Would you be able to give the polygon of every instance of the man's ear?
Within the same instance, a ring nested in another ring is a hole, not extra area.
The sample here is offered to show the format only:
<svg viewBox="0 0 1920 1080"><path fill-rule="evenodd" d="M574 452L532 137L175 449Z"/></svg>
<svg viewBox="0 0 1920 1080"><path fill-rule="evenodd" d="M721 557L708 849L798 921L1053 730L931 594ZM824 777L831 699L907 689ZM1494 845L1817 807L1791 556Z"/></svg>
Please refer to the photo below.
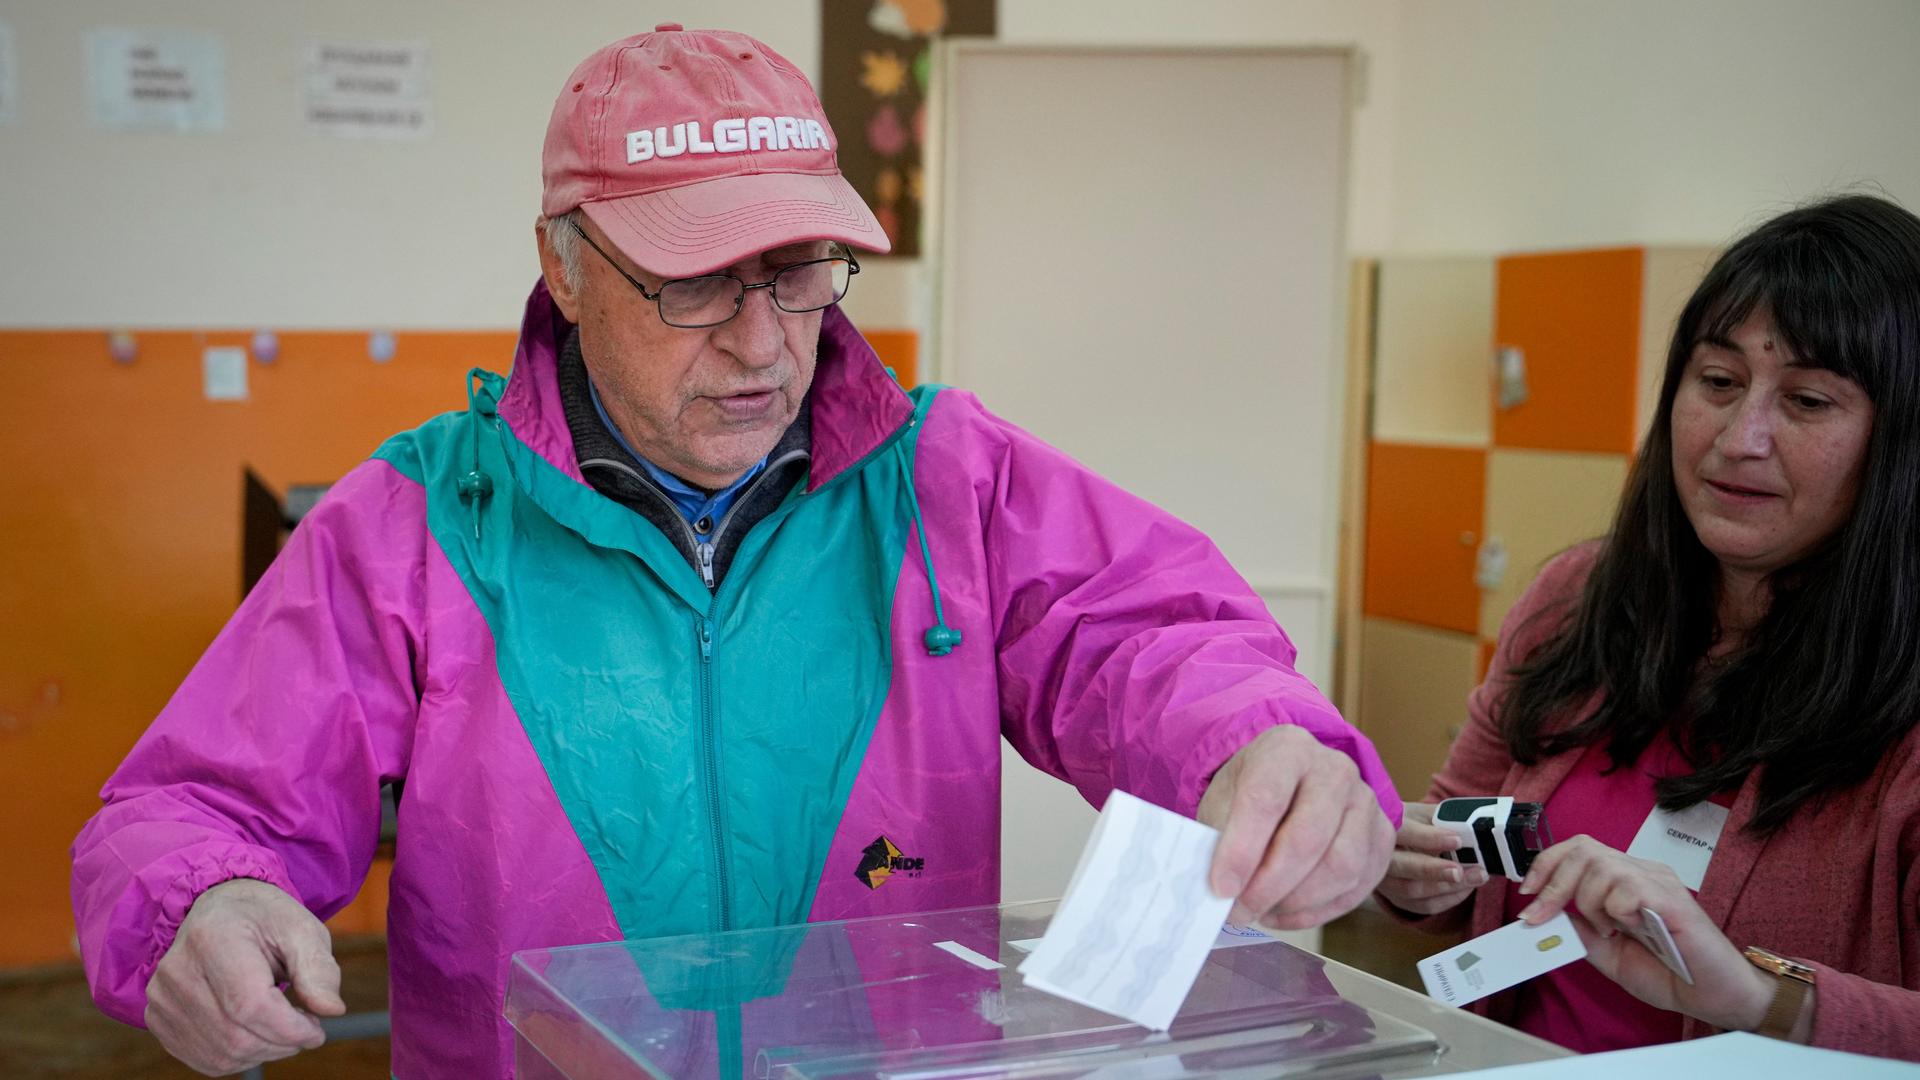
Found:
<svg viewBox="0 0 1920 1080"><path fill-rule="evenodd" d="M579 324L580 298L567 279L563 263L549 242L544 218L536 218L534 228L542 273L549 292L554 302L569 323Z"/></svg>

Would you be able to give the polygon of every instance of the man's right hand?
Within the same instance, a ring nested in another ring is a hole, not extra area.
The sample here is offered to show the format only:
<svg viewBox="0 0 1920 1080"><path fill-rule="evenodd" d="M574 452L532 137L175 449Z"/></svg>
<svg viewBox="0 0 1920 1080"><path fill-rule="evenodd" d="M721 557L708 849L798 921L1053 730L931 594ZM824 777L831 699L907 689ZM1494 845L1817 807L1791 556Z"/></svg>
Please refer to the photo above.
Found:
<svg viewBox="0 0 1920 1080"><path fill-rule="evenodd" d="M172 1055L209 1077L231 1074L321 1045L325 1038L316 1016L336 1016L346 1011L339 993L340 975L326 927L284 890L258 880L232 879L199 895L157 966L147 990L146 1025ZM290 984L285 995L276 987L281 981Z"/></svg>
<svg viewBox="0 0 1920 1080"><path fill-rule="evenodd" d="M1446 911L1460 904L1489 879L1485 869L1478 865L1464 866L1450 857L1461 845L1450 831L1432 824L1434 804L1406 803L1403 823L1396 834L1395 847L1387 873L1376 892L1402 911L1416 915L1431 915Z"/></svg>

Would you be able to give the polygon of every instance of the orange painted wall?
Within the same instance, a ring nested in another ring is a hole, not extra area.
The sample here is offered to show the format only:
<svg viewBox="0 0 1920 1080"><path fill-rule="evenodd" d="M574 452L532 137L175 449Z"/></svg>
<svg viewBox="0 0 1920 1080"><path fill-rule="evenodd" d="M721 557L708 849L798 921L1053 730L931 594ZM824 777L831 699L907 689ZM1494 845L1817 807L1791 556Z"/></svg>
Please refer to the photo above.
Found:
<svg viewBox="0 0 1920 1080"><path fill-rule="evenodd" d="M99 332L0 333L0 368L10 397L0 443L0 545L8 566L0 576L0 612L9 613L0 643L0 849L8 852L8 874L0 879L0 964L35 964L71 958L67 846L97 804L97 790L225 621L239 599L239 526L242 465L249 464L273 486L333 480L363 458L388 434L465 403L461 374L476 363L504 370L511 362L514 336L505 332L399 334L397 357L383 366L368 359L365 334L283 332L278 362L249 365L251 401L209 403L201 393L201 349L207 345L246 345L249 333L146 332L138 334L139 355L130 366L114 363Z"/></svg>
<svg viewBox="0 0 1920 1080"><path fill-rule="evenodd" d="M1367 614L1472 634L1478 631L1480 596L1473 573L1483 515L1487 452L1479 448L1443 447L1375 442L1369 450L1364 605Z"/></svg>
<svg viewBox="0 0 1920 1080"><path fill-rule="evenodd" d="M1494 411L1493 444L1502 447L1576 451L1631 452L1635 441L1635 400L1639 354L1644 248L1509 256L1497 264L1496 345L1521 347L1525 355L1529 399L1515 408Z"/></svg>
<svg viewBox="0 0 1920 1080"><path fill-rule="evenodd" d="M97 806L97 791L229 616L239 598L239 531L242 466L248 464L278 491L293 483L332 481L368 455L385 437L446 409L465 407L463 373L472 365L507 371L515 336L505 331L398 333L398 354L386 365L368 359L365 333L282 332L280 356L271 366L249 362L250 401L209 403L201 392L201 350L208 345L247 345L249 332L139 331L137 360L127 366L113 362L101 331L0 331L0 381L9 396L0 425L0 768L0 850L7 854L7 873L0 876L0 967L71 960L67 846ZM370 888L334 922L344 932L383 928L385 868L377 866ZM912 332L875 332L868 336L907 386L913 384L918 343Z"/></svg>
<svg viewBox="0 0 1920 1080"><path fill-rule="evenodd" d="M912 387L917 386L917 368L918 334L911 330L862 330L863 335L874 349L880 360L894 372L896 378L903 386Z"/></svg>

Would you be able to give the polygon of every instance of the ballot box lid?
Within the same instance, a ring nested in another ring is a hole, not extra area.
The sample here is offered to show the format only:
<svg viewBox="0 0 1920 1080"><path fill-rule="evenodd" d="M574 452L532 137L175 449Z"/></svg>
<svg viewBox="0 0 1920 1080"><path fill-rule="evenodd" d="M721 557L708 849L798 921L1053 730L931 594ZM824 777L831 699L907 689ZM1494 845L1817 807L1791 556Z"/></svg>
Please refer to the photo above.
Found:
<svg viewBox="0 0 1920 1080"><path fill-rule="evenodd" d="M1043 902L529 951L513 956L505 1009L516 1034L516 1075L527 1078L849 1078L1094 1077L1111 1080L1198 1076L1355 1075L1353 1067L1390 1059L1411 1065L1440 1052L1437 1037L1424 1029L1344 999L1325 974L1327 960L1263 935L1222 934L1169 1031L1156 1032L1024 985L1017 966L1044 932L1056 903ZM1152 978L1154 972L1130 972L1118 950L1104 959L1129 977Z"/></svg>

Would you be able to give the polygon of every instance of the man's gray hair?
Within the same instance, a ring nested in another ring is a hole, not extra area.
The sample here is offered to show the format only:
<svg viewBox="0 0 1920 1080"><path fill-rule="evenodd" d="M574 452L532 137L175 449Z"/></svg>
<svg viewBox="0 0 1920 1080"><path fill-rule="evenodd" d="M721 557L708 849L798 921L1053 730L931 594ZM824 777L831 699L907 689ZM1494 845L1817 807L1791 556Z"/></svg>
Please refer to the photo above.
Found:
<svg viewBox="0 0 1920 1080"><path fill-rule="evenodd" d="M565 214L544 218L542 224L546 242L560 262L564 279L569 288L577 293L584 287L584 270L579 233L575 231L574 222L579 213L577 209Z"/></svg>

